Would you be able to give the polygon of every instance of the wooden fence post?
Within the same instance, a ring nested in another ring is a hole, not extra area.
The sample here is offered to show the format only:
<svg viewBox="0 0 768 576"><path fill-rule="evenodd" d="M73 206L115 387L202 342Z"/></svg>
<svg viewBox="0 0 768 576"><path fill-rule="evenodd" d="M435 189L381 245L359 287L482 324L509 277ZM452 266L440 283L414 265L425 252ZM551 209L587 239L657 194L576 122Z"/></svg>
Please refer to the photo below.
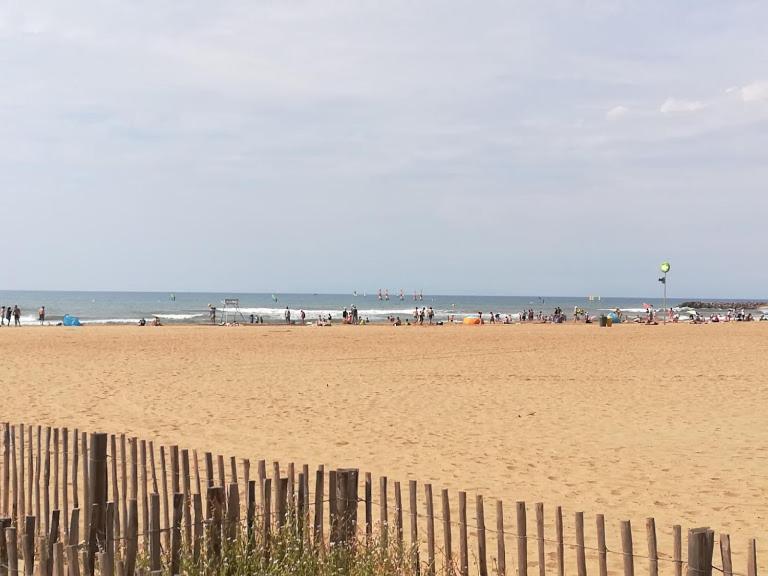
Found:
<svg viewBox="0 0 768 576"><path fill-rule="evenodd" d="M264 553L265 562L269 561L270 541L271 519L271 479L264 477L262 492L264 497L263 504L263 531Z"/></svg>
<svg viewBox="0 0 768 576"><path fill-rule="evenodd" d="M723 576L733 576L732 559L730 542L730 538L729 534L720 534L720 545L722 561L723 571Z"/></svg>
<svg viewBox="0 0 768 576"><path fill-rule="evenodd" d="M460 576L469 576L468 542L467 520L466 499L466 492L460 490L459 495L459 543L460 559L459 572Z"/></svg>
<svg viewBox="0 0 768 576"><path fill-rule="evenodd" d="M436 567L435 548L434 517L434 505L433 500L432 485L428 483L424 483L425 493L426 516L427 526L427 544L428 562L427 573L431 576L435 574Z"/></svg>
<svg viewBox="0 0 768 576"><path fill-rule="evenodd" d="M0 518L0 576L8 576L9 565L8 552L8 544L6 538L6 529L11 526L11 518Z"/></svg>
<svg viewBox="0 0 768 576"><path fill-rule="evenodd" d="M322 547L324 539L323 531L324 529L324 512L324 467L321 465L316 472L315 497L314 524L314 545L318 548Z"/></svg>
<svg viewBox="0 0 768 576"><path fill-rule="evenodd" d="M756 544L756 539L749 539L748 557L747 572L747 576L757 576L757 567Z"/></svg>
<svg viewBox="0 0 768 576"><path fill-rule="evenodd" d="M81 450L83 463L82 467L83 487L83 493L84 505L82 509L83 525L83 535L85 539L89 538L90 532L92 508L91 507L92 503L91 498L92 492L90 486L90 466L88 434L85 432L81 432ZM85 570L87 574L93 574Z"/></svg>
<svg viewBox="0 0 768 576"><path fill-rule="evenodd" d="M17 518L17 523L26 516L25 483L25 428L24 424L20 424L18 437L19 445L19 488ZM63 429L64 439L64 465L66 469L67 463L67 452L66 447L67 429ZM64 480L63 484L65 488L64 492L65 498L64 503L66 508L67 503L66 496L67 479L65 470L64 475Z"/></svg>
<svg viewBox="0 0 768 576"><path fill-rule="evenodd" d="M517 532L518 564L518 572L519 576L527 576L528 561L527 548L527 524L526 505L524 501L517 501L516 506Z"/></svg>
<svg viewBox="0 0 768 576"><path fill-rule="evenodd" d="M682 529L680 525L673 525L673 532L674 541L673 546L673 554L674 562L675 576L682 576Z"/></svg>
<svg viewBox="0 0 768 576"><path fill-rule="evenodd" d="M373 521L372 520L372 477L370 472L366 472L365 475L364 492L365 506L365 523L366 545L370 545L372 534Z"/></svg>
<svg viewBox="0 0 768 576"><path fill-rule="evenodd" d="M161 445L160 450L161 483L162 495L163 520L165 528L170 527L169 501L168 496L168 488L167 469L165 451L165 447ZM165 531L164 538L166 548L170 548L170 531Z"/></svg>
<svg viewBox="0 0 768 576"><path fill-rule="evenodd" d="M28 467L27 472L27 496L26 515L32 515L34 510L33 505L34 464L33 428L29 426L27 431L28 435L28 450L27 461ZM77 431L74 440L75 461L73 465L76 471L77 449ZM73 475L73 492L77 494L77 479ZM20 520L24 520L25 517Z"/></svg>
<svg viewBox="0 0 768 576"><path fill-rule="evenodd" d="M117 464L118 460L116 436L113 434L109 437L110 443L110 457L112 488L112 501L114 504L114 531L119 541L121 535L120 512L120 494L118 483ZM64 466L64 494L66 503L66 463ZM66 459L66 441L65 443L65 461ZM68 517L65 509L65 519Z"/></svg>
<svg viewBox="0 0 768 576"><path fill-rule="evenodd" d="M106 573L102 576L114 576L115 564L115 529L118 524L115 518L117 507L115 502L107 502L105 510L105 546L104 550L105 560L105 565ZM63 547L61 553L63 558L64 552Z"/></svg>
<svg viewBox="0 0 768 576"><path fill-rule="evenodd" d="M51 428L47 426L45 428L45 445L43 475L43 512L45 524L45 532L46 534L50 532L50 496L51 456L50 452L51 444Z"/></svg>
<svg viewBox="0 0 768 576"><path fill-rule="evenodd" d="M445 574L453 574L452 540L452 535L450 509L449 493L447 489L442 489L441 493L442 505L443 527L443 542L444 552Z"/></svg>
<svg viewBox="0 0 768 576"><path fill-rule="evenodd" d="M296 530L303 543L306 528L304 512L306 499L305 484L305 479L303 471L298 473L298 483L296 513Z"/></svg>
<svg viewBox="0 0 768 576"><path fill-rule="evenodd" d="M159 494L153 493L149 495L149 565L151 571L156 571L161 569L161 547L160 512L160 499Z"/></svg>
<svg viewBox="0 0 768 576"><path fill-rule="evenodd" d="M233 543L237 538L240 516L239 489L238 484L234 483L230 483L228 487L226 516L225 531L226 539L229 543Z"/></svg>
<svg viewBox="0 0 768 576"><path fill-rule="evenodd" d="M47 576L52 576L53 566L53 549L54 545L58 540L59 533L60 511L55 509L51 514L49 532L46 539L47 546L48 566Z"/></svg>
<svg viewBox="0 0 768 576"><path fill-rule="evenodd" d="M9 464L10 460L10 427L9 423L3 423L3 463L2 490L3 494L2 509L3 516L10 516L9 503L9 496L10 468Z"/></svg>
<svg viewBox="0 0 768 576"><path fill-rule="evenodd" d="M53 432L53 486L53 497L54 495L53 506L53 510L59 510L60 503L59 498L60 494L59 471L59 429L54 427ZM15 446L13 455L15 464ZM53 561L53 552L51 555L51 561Z"/></svg>
<svg viewBox="0 0 768 576"><path fill-rule="evenodd" d="M565 572L564 559L564 550L563 527L562 506L556 506L556 528L557 550L557 558L558 576L564 576Z"/></svg>
<svg viewBox="0 0 768 576"><path fill-rule="evenodd" d="M136 561L138 549L138 502L134 497L128 500L128 515L127 530L125 534L126 541L125 562L125 572L126 576L133 576L135 572Z"/></svg>
<svg viewBox="0 0 768 576"><path fill-rule="evenodd" d="M607 571L607 552L605 526L605 519L603 514L598 514L596 517L598 549L599 576L608 576Z"/></svg>
<svg viewBox="0 0 768 576"><path fill-rule="evenodd" d="M181 492L180 483L180 470L179 449L178 445L172 445L170 448L171 472L171 494L175 494ZM224 487L224 484L220 485Z"/></svg>
<svg viewBox="0 0 768 576"><path fill-rule="evenodd" d="M77 546L79 543L80 510L79 508L78 508L73 508L71 512L69 528L68 545L72 545Z"/></svg>
<svg viewBox="0 0 768 576"><path fill-rule="evenodd" d="M89 500L93 508L91 515L90 522L88 557L87 572L93 576L95 567L95 555L97 550L104 547L106 539L106 524L105 519L107 495L107 434L101 433L93 433L90 437L90 450L91 454L89 470L90 491Z"/></svg>
<svg viewBox="0 0 768 576"><path fill-rule="evenodd" d="M15 522L19 518L18 514L19 510L18 502L19 498L18 459L17 461L17 447L18 441L16 435L16 427L12 425L11 430L11 472L10 470L12 489L12 496L10 504L11 508L10 516ZM56 488L58 491L58 481L56 484Z"/></svg>
<svg viewBox="0 0 768 576"><path fill-rule="evenodd" d="M409 494L410 516L410 542L413 573L418 576L420 569L419 543L418 534L417 511L417 482L414 480L409 480Z"/></svg>
<svg viewBox="0 0 768 576"><path fill-rule="evenodd" d="M486 545L485 523L484 514L483 500L482 496L478 494L476 497L477 534L478 542L478 559L480 576L488 576Z"/></svg>
<svg viewBox="0 0 768 576"><path fill-rule="evenodd" d="M621 535L624 571L624 576L634 576L633 545L631 528L631 524L629 520L621 522Z"/></svg>
<svg viewBox="0 0 768 576"><path fill-rule="evenodd" d="M209 523L208 530L208 554L207 556L209 560L220 560L222 545L222 527L223 513L225 500L223 487L210 487L208 490L208 519Z"/></svg>
<svg viewBox="0 0 768 576"><path fill-rule="evenodd" d="M288 478L281 478L277 481L279 486L277 491L278 497L275 504L276 518L276 527L279 529L283 528L286 524L288 511L288 503L287 499L288 491Z"/></svg>
<svg viewBox="0 0 768 576"><path fill-rule="evenodd" d="M337 470L329 470L329 488L328 493L329 507L329 523L330 541L332 545L339 541L338 532L337 494Z"/></svg>
<svg viewBox="0 0 768 576"><path fill-rule="evenodd" d="M223 488L223 490L226 485L225 474L224 457L220 453L217 457L217 462L219 486Z"/></svg>
<svg viewBox="0 0 768 576"><path fill-rule="evenodd" d="M42 427L37 425L37 450L35 456L35 469L34 473L35 495L35 517L39 519L41 518L43 513L41 503L40 481L42 461ZM41 523L39 520L36 524L36 528L39 529ZM27 570L25 561L25 563L25 573Z"/></svg>
<svg viewBox="0 0 768 576"><path fill-rule="evenodd" d="M139 470L141 507L142 513L142 532L144 533L143 540L144 550L148 551L150 517L149 502L147 484L147 469L146 446L146 441L142 439L140 442L140 468Z"/></svg>
<svg viewBox="0 0 768 576"><path fill-rule="evenodd" d="M204 456L205 457L206 479L206 483L209 488L215 485L214 477L213 462L213 456L211 452L206 452Z"/></svg>
<svg viewBox="0 0 768 576"><path fill-rule="evenodd" d="M395 491L395 530L397 539L398 553L398 561L402 561L404 546L403 514L402 503L401 485L399 481L395 481L394 485Z"/></svg>
<svg viewBox="0 0 768 576"><path fill-rule="evenodd" d="M193 560L196 566L200 560L201 548L201 544L203 537L203 524L204 520L203 516L202 495L197 491L193 496L193 509L194 515L193 538L193 544L192 548L193 552Z"/></svg>
<svg viewBox="0 0 768 576"><path fill-rule="evenodd" d="M182 535L181 528L182 518L184 511L186 496L182 493L175 493L173 497L173 523L171 541L171 576L180 575L180 557L182 542Z"/></svg>
<svg viewBox="0 0 768 576"><path fill-rule="evenodd" d="M497 499L496 506L496 528L497 550L497 572L499 576L505 576L507 571L506 564L506 549L503 502ZM527 565L527 563L520 563L520 547L519 534L518 536L518 563L520 570L524 570L523 566ZM516 509L518 514L518 531L519 529L519 509Z"/></svg>
<svg viewBox="0 0 768 576"><path fill-rule="evenodd" d="M696 528L689 531L688 538L688 576L712 576L712 563L714 544L714 532L708 528Z"/></svg>
<svg viewBox="0 0 768 576"><path fill-rule="evenodd" d="M25 576L33 576L34 572L35 556L35 548L34 543L36 519L34 516L27 516L26 519L25 531L22 537L22 553L24 561L24 572Z"/></svg>
<svg viewBox="0 0 768 576"><path fill-rule="evenodd" d="M576 544L577 566L577 572L578 576L587 576L585 545L584 522L584 516L583 512L575 512L575 519Z"/></svg>
<svg viewBox="0 0 768 576"><path fill-rule="evenodd" d="M67 565L67 572L68 576L80 576L78 554L77 545L69 545L66 547Z"/></svg>
<svg viewBox="0 0 768 576"><path fill-rule="evenodd" d="M184 497L183 508L183 515L185 530L185 538L187 546L191 547L192 531L191 498L191 479L189 453L189 449L183 449L181 452L182 492ZM246 482L246 491L248 486Z"/></svg>
<svg viewBox="0 0 768 576"><path fill-rule="evenodd" d="M129 496L128 492L127 471L127 462L126 439L125 434L120 434L120 452L121 474L121 490L122 498L120 503L121 507L121 511L120 513L122 521L121 533L123 537L127 536L128 514L128 502ZM73 478L77 477L76 476L75 472L73 472Z"/></svg>
<svg viewBox="0 0 768 576"><path fill-rule="evenodd" d="M337 472L337 493L338 491L337 503L339 518L339 533L340 541L348 546L353 544L356 537L357 525L358 491L358 481L359 473L358 469L339 469Z"/></svg>
<svg viewBox="0 0 768 576"><path fill-rule="evenodd" d="M247 538L249 543L253 541L254 535L254 529L256 506L256 480L248 480L247 489L246 516Z"/></svg>
<svg viewBox="0 0 768 576"><path fill-rule="evenodd" d="M388 519L388 500L387 477L383 475L380 479L379 499L380 517L379 523L380 527L380 545L385 551L388 547L389 524Z"/></svg>
<svg viewBox="0 0 768 576"><path fill-rule="evenodd" d="M64 576L65 561L64 556L64 546L62 542L57 542L54 548L53 561L53 565L54 569L53 574L56 576Z"/></svg>
<svg viewBox="0 0 768 576"><path fill-rule="evenodd" d="M18 559L17 536L17 529L14 527L5 528L5 538L7 547L8 565L8 570L9 576L18 576Z"/></svg>
<svg viewBox="0 0 768 576"><path fill-rule="evenodd" d="M540 502L535 505L536 514L537 536L538 564L539 576L545 576L546 574L545 539L544 530L544 504Z"/></svg>
<svg viewBox="0 0 768 576"><path fill-rule="evenodd" d="M649 576L658 576L658 558L657 543L655 523L655 518L646 518L646 526L648 550L649 562Z"/></svg>

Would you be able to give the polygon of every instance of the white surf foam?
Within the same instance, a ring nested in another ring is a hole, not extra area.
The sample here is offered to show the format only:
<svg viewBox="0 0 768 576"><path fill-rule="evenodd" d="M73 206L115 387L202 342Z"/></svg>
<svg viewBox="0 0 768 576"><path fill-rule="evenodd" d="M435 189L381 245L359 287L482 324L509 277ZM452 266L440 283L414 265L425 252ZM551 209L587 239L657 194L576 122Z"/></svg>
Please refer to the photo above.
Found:
<svg viewBox="0 0 768 576"><path fill-rule="evenodd" d="M171 320L186 320L205 316L208 314L198 313L183 314L177 313L158 313L151 315L162 319Z"/></svg>

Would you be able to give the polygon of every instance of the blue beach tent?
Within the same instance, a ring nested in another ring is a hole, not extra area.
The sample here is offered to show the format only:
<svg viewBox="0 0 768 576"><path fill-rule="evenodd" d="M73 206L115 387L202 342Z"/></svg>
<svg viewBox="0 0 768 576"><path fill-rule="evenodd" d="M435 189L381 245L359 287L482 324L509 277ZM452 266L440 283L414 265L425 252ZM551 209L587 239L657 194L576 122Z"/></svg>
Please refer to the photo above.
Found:
<svg viewBox="0 0 768 576"><path fill-rule="evenodd" d="M81 322L80 322L79 318L69 315L65 315L63 318L63 325L66 326L81 326Z"/></svg>

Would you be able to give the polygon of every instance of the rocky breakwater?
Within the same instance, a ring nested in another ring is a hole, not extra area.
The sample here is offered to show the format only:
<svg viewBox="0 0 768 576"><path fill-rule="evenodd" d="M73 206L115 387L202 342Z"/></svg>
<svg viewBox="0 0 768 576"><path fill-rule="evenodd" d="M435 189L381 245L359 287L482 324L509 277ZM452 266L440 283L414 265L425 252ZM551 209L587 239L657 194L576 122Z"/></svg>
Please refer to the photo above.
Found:
<svg viewBox="0 0 768 576"><path fill-rule="evenodd" d="M725 310L734 309L757 310L765 308L768 308L768 302L762 301L689 301L681 303L679 307L684 307L702 310Z"/></svg>

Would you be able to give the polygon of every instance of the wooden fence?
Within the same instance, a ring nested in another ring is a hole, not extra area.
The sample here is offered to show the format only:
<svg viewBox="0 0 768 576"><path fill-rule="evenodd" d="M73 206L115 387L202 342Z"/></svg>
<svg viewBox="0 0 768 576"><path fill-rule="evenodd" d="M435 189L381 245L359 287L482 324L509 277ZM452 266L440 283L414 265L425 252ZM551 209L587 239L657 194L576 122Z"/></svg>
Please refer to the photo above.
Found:
<svg viewBox="0 0 768 576"><path fill-rule="evenodd" d="M370 543L375 536L379 545L397 544L418 574L552 576L597 574L650 575L711 576L714 570L728 576L757 576L756 541L748 541L745 571L734 571L729 534L719 534L720 562L714 560L715 532L706 528L687 530L687 554L683 556L683 529L678 525L671 528L671 552L663 554L653 517L645 520L645 547L640 548L629 521L622 521L615 535L606 529L606 518L598 514L590 530L582 512L574 512L571 525L558 505L547 518L543 503L516 502L507 516L500 500L486 512L484 496L476 494L470 510L466 492L451 493L411 480L406 484L350 469L326 470L322 465L314 469L259 460L252 472L250 460L198 452L131 437L58 428L4 424L2 432L2 498L0 514L0 576L33 576L93 575L129 576L146 571L137 567L137 557L143 553L149 558L149 573L179 573L179 550L221 549L222 540L234 538L244 530L264 535L291 522L319 549L354 539Z"/></svg>

